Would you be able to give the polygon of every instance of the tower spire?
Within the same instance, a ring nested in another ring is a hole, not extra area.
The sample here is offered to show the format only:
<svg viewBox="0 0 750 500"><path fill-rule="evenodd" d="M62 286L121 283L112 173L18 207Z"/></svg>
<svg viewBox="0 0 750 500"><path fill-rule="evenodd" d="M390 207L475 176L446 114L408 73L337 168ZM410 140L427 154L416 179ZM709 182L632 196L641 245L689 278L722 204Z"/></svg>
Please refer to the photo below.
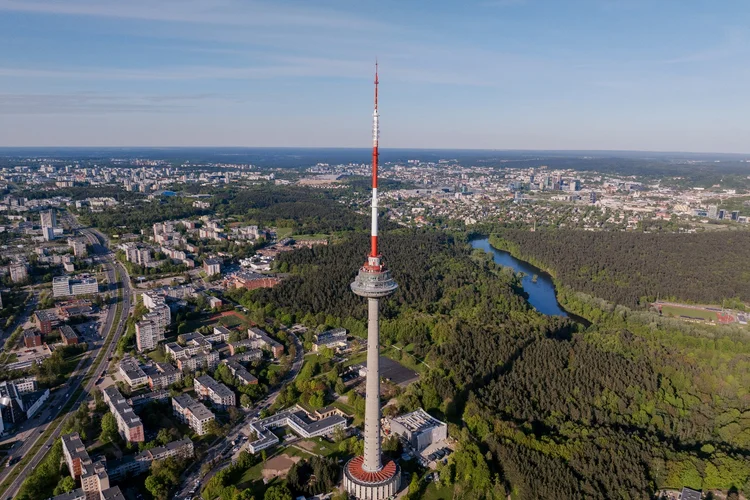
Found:
<svg viewBox="0 0 750 500"><path fill-rule="evenodd" d="M378 240L378 231L377 212L378 206L377 199L378 177L378 168L379 152L378 148L379 134L378 92L378 64L376 59L375 68L374 95L373 130L372 174L372 197L371 246L370 257L378 259L378 263L372 263L371 265L379 266Z"/></svg>

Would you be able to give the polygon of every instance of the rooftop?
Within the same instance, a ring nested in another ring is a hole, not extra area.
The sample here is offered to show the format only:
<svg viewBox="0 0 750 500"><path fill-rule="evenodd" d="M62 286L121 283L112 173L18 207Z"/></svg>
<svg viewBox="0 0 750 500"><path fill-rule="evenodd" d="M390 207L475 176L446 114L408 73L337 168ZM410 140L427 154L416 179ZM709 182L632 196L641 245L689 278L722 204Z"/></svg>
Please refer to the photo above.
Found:
<svg viewBox="0 0 750 500"><path fill-rule="evenodd" d="M420 408L420 409L410 413L396 417L393 420L399 423L411 432L420 432L431 428L446 425L442 422L429 415L427 412Z"/></svg>

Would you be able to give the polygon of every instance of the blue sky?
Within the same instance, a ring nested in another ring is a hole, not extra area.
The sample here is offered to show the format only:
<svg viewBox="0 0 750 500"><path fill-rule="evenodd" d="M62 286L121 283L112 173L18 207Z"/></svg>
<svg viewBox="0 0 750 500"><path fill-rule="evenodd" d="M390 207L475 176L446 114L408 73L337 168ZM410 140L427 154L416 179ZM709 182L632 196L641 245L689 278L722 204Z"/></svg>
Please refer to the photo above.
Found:
<svg viewBox="0 0 750 500"><path fill-rule="evenodd" d="M361 2L349 0L263 1L239 0L0 0L0 146L109 146L369 146L373 63L376 55L381 63L381 146L411 148L588 149L750 152L750 3L745 0L430 0Z"/></svg>

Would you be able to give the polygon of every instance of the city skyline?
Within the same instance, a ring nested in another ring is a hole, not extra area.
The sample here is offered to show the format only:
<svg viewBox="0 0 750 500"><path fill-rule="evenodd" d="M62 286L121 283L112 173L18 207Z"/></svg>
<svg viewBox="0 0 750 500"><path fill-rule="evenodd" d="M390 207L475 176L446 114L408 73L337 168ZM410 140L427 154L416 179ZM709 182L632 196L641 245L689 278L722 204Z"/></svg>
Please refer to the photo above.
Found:
<svg viewBox="0 0 750 500"><path fill-rule="evenodd" d="M747 152L744 95L748 75L746 69L749 7L735 1L718 6L701 0L686 6L673 2L594 0L567 3L564 7L548 1L524 0L479 1L468 4L436 3L352 5L331 1L313 9L302 3L193 2L64 2L0 0L0 40L11 49L0 56L0 146L172 146L367 147L367 137L357 125L366 111L372 63L377 55L387 84L381 90L388 104L381 110L386 128L382 144L395 148L622 150Z"/></svg>

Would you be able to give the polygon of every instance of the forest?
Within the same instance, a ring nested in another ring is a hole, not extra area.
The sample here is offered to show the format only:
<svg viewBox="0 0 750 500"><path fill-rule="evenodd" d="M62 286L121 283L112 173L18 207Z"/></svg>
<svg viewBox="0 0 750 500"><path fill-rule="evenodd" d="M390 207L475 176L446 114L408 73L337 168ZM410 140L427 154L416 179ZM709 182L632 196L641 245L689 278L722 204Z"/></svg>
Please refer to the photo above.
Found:
<svg viewBox="0 0 750 500"><path fill-rule="evenodd" d="M382 308L381 344L407 346L431 367L399 397L400 412L421 407L451 423L461 446L440 471L441 482L461 498L505 498L509 492L514 499L563 498L651 498L659 488L746 489L750 486L750 406L745 389L750 382L750 341L738 331L728 330L720 336L715 332L569 291L572 311L594 321L588 329L565 318L544 316L528 307L515 275L493 264L485 253L473 252L463 236L439 232L398 230L384 233L383 253L400 287ZM364 335L364 303L347 289L366 253L367 238L355 234L340 243L281 255L294 276L278 287L252 292L252 299L270 314L286 314L309 325L344 326L357 335Z"/></svg>
<svg viewBox="0 0 750 500"><path fill-rule="evenodd" d="M331 191L307 188L269 186L264 185L241 189L205 189L212 194L210 209L199 209L192 206L194 199L177 196L152 200L142 200L129 204L122 204L103 212L81 211L81 218L84 223L94 226L111 234L123 231L132 232L150 228L156 222L194 217L210 214L219 217L229 217L266 227L273 226L293 229L296 234L334 233L344 231L363 230L368 227L367 218L352 211L338 201ZM390 222L384 227L391 227Z"/></svg>
<svg viewBox="0 0 750 500"><path fill-rule="evenodd" d="M750 259L750 232L665 233L601 232L562 230L538 231L504 230L491 236L492 245L547 271L554 277L557 284L630 307L643 306L658 298L698 303L721 304L723 299L737 298L743 301L750 301L750 269L746 264Z"/></svg>

